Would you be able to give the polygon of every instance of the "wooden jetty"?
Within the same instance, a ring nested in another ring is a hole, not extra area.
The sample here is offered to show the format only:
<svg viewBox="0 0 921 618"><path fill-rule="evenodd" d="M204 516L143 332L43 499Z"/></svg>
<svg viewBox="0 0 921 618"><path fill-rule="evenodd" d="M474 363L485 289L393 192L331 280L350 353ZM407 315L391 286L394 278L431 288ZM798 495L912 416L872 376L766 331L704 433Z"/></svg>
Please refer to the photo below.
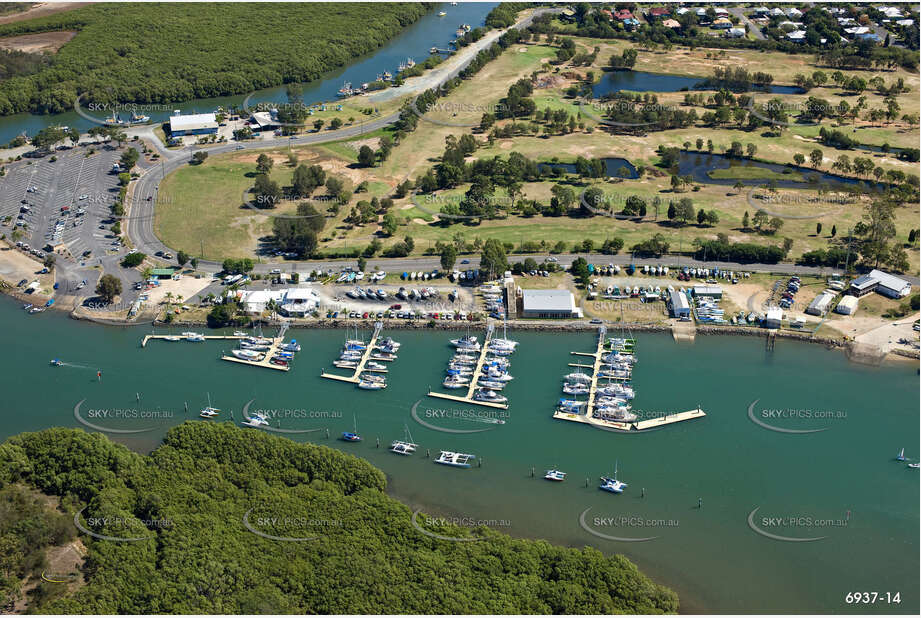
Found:
<svg viewBox="0 0 921 618"><path fill-rule="evenodd" d="M473 398L474 392L478 387L477 383L482 372L488 350L488 344L494 332L494 326L491 322L488 326L479 357L470 381L466 396L459 396L430 391L427 396L450 400L486 407L501 409L508 409L508 403L501 403L480 401Z"/></svg>

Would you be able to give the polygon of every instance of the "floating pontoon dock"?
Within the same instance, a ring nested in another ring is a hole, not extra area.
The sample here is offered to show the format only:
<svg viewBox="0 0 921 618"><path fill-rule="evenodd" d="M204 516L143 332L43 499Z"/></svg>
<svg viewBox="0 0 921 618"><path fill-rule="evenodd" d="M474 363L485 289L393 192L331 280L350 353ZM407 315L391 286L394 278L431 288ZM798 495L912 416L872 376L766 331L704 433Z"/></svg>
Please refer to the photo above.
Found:
<svg viewBox="0 0 921 618"><path fill-rule="evenodd" d="M473 394L478 387L477 383L483 368L488 350L488 344L494 332L494 326L491 322L487 327L479 358L472 376L466 396L458 396L430 391L427 396L450 400L487 407L502 409L508 409L508 403L500 403L480 401L473 398Z"/></svg>
<svg viewBox="0 0 921 618"><path fill-rule="evenodd" d="M248 365L272 369L286 372L290 370L290 363L285 365L278 365L271 362L271 360L279 350L283 342L284 336L288 326L287 322L283 322L281 327L277 336L273 338L269 348L265 353L263 359L259 361L252 361L244 359L231 355L222 354L221 359L232 362ZM246 337L234 337L239 339L243 339Z"/></svg>
<svg viewBox="0 0 921 618"><path fill-rule="evenodd" d="M365 371L376 371L386 373L388 370L381 370L365 369L367 361L374 360L389 362L394 359L379 356L374 353L376 341L379 336L383 326L381 322L376 322L372 336L359 362L354 370L353 375L347 376L323 372L320 377L357 384L361 381L360 374Z"/></svg>
<svg viewBox="0 0 921 618"><path fill-rule="evenodd" d="M595 353L571 352L572 355L592 357L594 361L592 365L577 363L568 363L572 367L591 369L592 373L588 398L585 413L578 413L558 410L554 412L553 418L584 423L604 428L610 428L622 431L639 431L657 428L674 423L707 416L701 408L641 421L612 421L594 417L599 375L605 353L606 326L599 326L597 347ZM611 381L627 382L630 378L605 378Z"/></svg>

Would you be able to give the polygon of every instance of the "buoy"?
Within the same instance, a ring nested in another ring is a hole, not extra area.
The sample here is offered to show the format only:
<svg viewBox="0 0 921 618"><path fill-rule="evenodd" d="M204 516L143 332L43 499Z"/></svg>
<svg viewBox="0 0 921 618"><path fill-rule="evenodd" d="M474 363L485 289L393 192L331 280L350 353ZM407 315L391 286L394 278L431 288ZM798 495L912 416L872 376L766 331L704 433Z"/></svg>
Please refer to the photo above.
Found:
<svg viewBox="0 0 921 618"><path fill-rule="evenodd" d="M532 466L530 469L530 476L533 478L535 475L535 468Z"/></svg>
<svg viewBox="0 0 921 618"><path fill-rule="evenodd" d="M700 498L698 498L698 507L699 509L702 508L702 499Z"/></svg>
<svg viewBox="0 0 921 618"><path fill-rule="evenodd" d="M326 428L326 437L327 439L330 438L330 433L329 428Z"/></svg>
<svg viewBox="0 0 921 618"><path fill-rule="evenodd" d="M645 498L646 496L646 491L644 486L642 489L642 497Z"/></svg>

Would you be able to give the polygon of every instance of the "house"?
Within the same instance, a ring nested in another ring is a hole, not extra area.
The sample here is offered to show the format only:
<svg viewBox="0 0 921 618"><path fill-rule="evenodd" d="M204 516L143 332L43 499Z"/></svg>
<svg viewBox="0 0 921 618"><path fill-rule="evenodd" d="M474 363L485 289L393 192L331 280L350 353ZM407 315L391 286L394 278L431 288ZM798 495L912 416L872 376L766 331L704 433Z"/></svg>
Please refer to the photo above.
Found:
<svg viewBox="0 0 921 618"><path fill-rule="evenodd" d="M732 22L728 18L722 17L714 20L712 24L711 23L711 28L716 29L729 29L733 27Z"/></svg>
<svg viewBox="0 0 921 618"><path fill-rule="evenodd" d="M887 297L896 299L906 297L911 291L911 283L897 276L874 269L869 273L861 276L851 282L849 293L857 297L860 297L875 291Z"/></svg>
<svg viewBox="0 0 921 618"><path fill-rule="evenodd" d="M174 136L208 134L216 134L218 129L218 124L214 113L181 115L177 115L170 117L170 133Z"/></svg>
<svg viewBox="0 0 921 618"><path fill-rule="evenodd" d="M753 11L753 16L758 18L762 17L766 17L769 13L769 9L765 6L756 7Z"/></svg>
<svg viewBox="0 0 921 618"><path fill-rule="evenodd" d="M677 21L673 19L669 18L662 21L662 25L665 27L672 28L672 29L681 27L681 24Z"/></svg>
<svg viewBox="0 0 921 618"><path fill-rule="evenodd" d="M914 25L914 20L912 19L900 19L896 21L897 26L902 26L909 27Z"/></svg>
<svg viewBox="0 0 921 618"><path fill-rule="evenodd" d="M785 10L786 16L792 19L797 19L803 15L802 11L799 10L794 7L792 7Z"/></svg>
<svg viewBox="0 0 921 618"><path fill-rule="evenodd" d="M746 31L744 27L734 27L727 30L725 34L726 38L744 38L746 35Z"/></svg>
<svg viewBox="0 0 921 618"><path fill-rule="evenodd" d="M781 17L785 16L785 14L783 10L779 8L775 7L775 8L771 9L770 14L771 17Z"/></svg>
<svg viewBox="0 0 921 618"><path fill-rule="evenodd" d="M534 290L528 289L522 291L522 307L521 316L525 318L576 318L581 317L581 310L576 307L573 294L567 290L552 289Z"/></svg>
<svg viewBox="0 0 921 618"><path fill-rule="evenodd" d="M671 13L670 9L663 7L654 7L647 12L647 17L651 20L662 19L670 15Z"/></svg>
<svg viewBox="0 0 921 618"><path fill-rule="evenodd" d="M722 7L714 7L714 13L718 16L728 16L730 12L726 9Z"/></svg>
<svg viewBox="0 0 921 618"><path fill-rule="evenodd" d="M669 294L669 306L672 317L679 318L690 317L690 309L687 297L684 293L678 290L672 290Z"/></svg>
<svg viewBox="0 0 921 618"><path fill-rule="evenodd" d="M844 32L851 35L861 35L866 34L871 32L869 28L864 26L856 26L854 27L845 28Z"/></svg>
<svg viewBox="0 0 921 618"><path fill-rule="evenodd" d="M625 21L629 19L635 19L631 11L627 9L622 9L614 12L614 18L620 21Z"/></svg>
<svg viewBox="0 0 921 618"><path fill-rule="evenodd" d="M764 323L765 328L774 329L779 329L781 326L783 315L782 309L778 307L772 307L768 309Z"/></svg>
<svg viewBox="0 0 921 618"><path fill-rule="evenodd" d="M786 38L794 42L800 43L804 41L806 36L806 31L802 30L795 30L787 33Z"/></svg>
<svg viewBox="0 0 921 618"><path fill-rule="evenodd" d="M900 8L895 6L882 6L875 9L883 14L888 18L892 19L904 16Z"/></svg>
<svg viewBox="0 0 921 618"><path fill-rule="evenodd" d="M613 15L610 10L606 9L601 9L601 13L608 21L612 21L613 19Z"/></svg>

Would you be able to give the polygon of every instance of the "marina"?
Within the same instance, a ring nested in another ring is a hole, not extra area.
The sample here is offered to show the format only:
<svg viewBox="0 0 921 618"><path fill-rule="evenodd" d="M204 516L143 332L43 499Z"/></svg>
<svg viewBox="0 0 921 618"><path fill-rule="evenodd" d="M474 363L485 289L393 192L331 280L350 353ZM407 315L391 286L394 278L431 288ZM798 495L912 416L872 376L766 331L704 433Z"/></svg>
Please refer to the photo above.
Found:
<svg viewBox="0 0 921 618"><path fill-rule="evenodd" d="M851 363L840 353L792 341L766 358L761 344L745 337L699 336L694 346L676 346L670 334L636 333L642 357L630 381L648 409L685 411L699 403L709 416L706 423L676 423L666 431L638 432L629 441L574 423L560 423L540 411L559 394L561 375L588 370L568 367L571 350L590 351L596 346L594 333L515 332L528 353L515 356L516 377L502 392L511 399L505 425L466 421L441 422L424 415L425 405L468 410L477 406L423 397L419 418L446 428L489 428L481 433L449 435L418 423L408 411L444 373L445 333L426 330L401 330L400 371L389 373L387 390L375 396L372 411L361 391L336 387L319 375L342 346L346 330L290 329L308 354L299 354L296 375L264 371L242 372L217 358L222 342L149 345L141 354L138 342L151 327L111 329L53 314L39 324L23 313L18 302L0 304L0 315L26 336L10 343L4 369L10 383L23 382L36 372L49 382L49 388L11 390L7 406L34 412L8 415L3 437L50 427L84 427L73 417L74 392L88 398L81 411L110 407L171 411L171 417L94 421L116 429L155 428L143 434L108 434L127 448L145 453L159 447L166 431L185 422L198 421L210 390L213 406L223 410L212 422L239 421L242 405L256 397L248 416L263 412L272 422L252 429L272 432L280 419L282 428L318 431L284 436L345 451L369 461L387 474L387 493L439 515L508 520L511 534L626 555L657 581L666 583L680 594L684 613L704 609L732 613L741 599L777 613L807 607L826 612L840 604L840 596L822 591L886 585L902 590L903 604L917 600L917 563L905 557L904 545L917 542L918 471L892 460L904 442L905 456L917 458L917 446L898 437L918 431L914 367L865 367ZM774 543L750 531L744 517L759 503L767 516L789 513L842 518L846 508L860 515L847 529L829 531L843 543L777 544L778 552L766 557L756 551ZM623 506L627 514L652 519L680 519L680 526L647 533L661 538L645 543L620 543L594 537L579 526L579 514L590 506L589 518ZM829 431L793 438L767 431L749 420L745 409L759 397L758 409L791 407L848 412L846 419L788 420L784 426L801 429L831 427ZM468 471L432 464L441 449L478 455ZM599 475L611 477L616 459L620 461L617 479L630 484L620 496L600 490ZM793 576L814 583L805 590L781 598L774 592ZM723 490L727 473L757 479L730 492ZM330 411L339 417L297 417L284 414L284 409ZM343 431L354 431L353 414L359 412L361 443L339 441ZM394 439L421 444L410 456L389 449ZM549 468L568 473L563 483L542 479ZM889 412L878 414L879 391L892 398ZM856 559L878 574L868 576L851 566ZM874 492L847 492L854 482L875 488ZM777 393L761 382L766 379L788 385ZM866 535L861 530L887 530L886 535ZM64 366L49 366L53 357L64 361ZM501 411L479 407L484 416ZM766 460L776 468L764 475ZM801 557L808 544L811 560ZM714 545L727 550L714 556Z"/></svg>
<svg viewBox="0 0 921 618"><path fill-rule="evenodd" d="M429 397L439 398L481 406L502 409L508 409L507 398L496 394L495 390L482 387L481 378L489 373L484 374L484 369L486 365L489 351L497 349L490 346L494 333L495 325L491 322L487 327L482 346L478 344L475 337L466 336L453 342L459 350L475 351L479 354L472 369L464 370L459 367L455 369L449 364L449 377L445 380L444 385L449 388L456 387L466 387L467 391L465 396L458 396L432 391L427 392Z"/></svg>
<svg viewBox="0 0 921 618"><path fill-rule="evenodd" d="M706 413L699 407L692 410L658 416L654 418L639 420L637 415L631 412L631 401L635 394L629 382L632 377L636 346L635 340L631 337L607 338L607 329L603 325L598 328L596 349L595 353L570 352L574 355L593 358L592 365L581 363L569 363L569 367L577 367L579 371L567 375L563 390L566 395L587 395L586 401L561 398L552 418L589 424L597 427L627 432L650 430L680 422L705 417ZM582 373L581 369L591 369L591 374ZM607 383L599 386L599 379L604 379Z"/></svg>
<svg viewBox="0 0 921 618"><path fill-rule="evenodd" d="M365 390L381 390L386 388L386 379L381 375L389 372L382 363L395 361L400 344L389 338L379 343L380 336L383 326L382 322L376 322L370 339L367 345L358 339L347 340L339 359L332 364L337 368L354 370L351 375L344 375L328 373L324 370L321 374L323 378L352 383Z"/></svg>

